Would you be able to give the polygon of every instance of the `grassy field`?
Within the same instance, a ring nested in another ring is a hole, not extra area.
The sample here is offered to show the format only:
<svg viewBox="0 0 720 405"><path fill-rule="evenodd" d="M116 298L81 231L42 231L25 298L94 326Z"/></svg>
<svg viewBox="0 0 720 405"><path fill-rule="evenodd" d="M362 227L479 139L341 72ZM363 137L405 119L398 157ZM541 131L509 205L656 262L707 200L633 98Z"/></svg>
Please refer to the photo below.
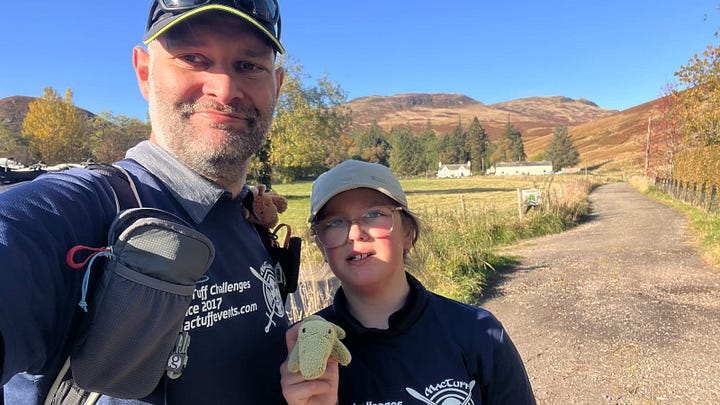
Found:
<svg viewBox="0 0 720 405"><path fill-rule="evenodd" d="M401 183L408 197L410 208L420 216L423 228L418 244L410 253L408 269L431 290L463 302L476 303L496 273L517 263L517 258L497 254L498 247L523 239L562 231L576 225L588 211L587 195L594 186L613 179L576 176L517 177L475 177L459 179L402 179ZM289 208L281 217L281 221L292 226L294 234L304 236L299 292L291 298L288 310L291 319L297 320L329 304L337 284L316 248L307 238L310 192L311 182L274 185L275 191L287 197ZM631 178L630 183L641 191L683 212L688 218L701 248L709 262L717 266L720 262L720 218L659 193L648 183L639 184ZM533 209L521 218L518 211L518 188L541 188L544 193L544 203L541 209Z"/></svg>
<svg viewBox="0 0 720 405"><path fill-rule="evenodd" d="M400 179L407 196L410 208L419 215L423 231L417 245L410 253L408 269L431 290L461 301L471 303L478 301L487 285L498 270L514 264L516 259L495 254L494 248L525 238L558 232L575 225L588 208L586 198L594 179L581 176L478 177L457 179ZM290 317L298 319L327 305L337 284L313 243L307 237L311 182L300 183L274 185L273 189L288 199L288 209L279 219L292 227L294 234L304 238L299 291L290 301ZM543 190L543 206L529 211L521 217L518 204L518 189L538 188Z"/></svg>
<svg viewBox="0 0 720 405"><path fill-rule="evenodd" d="M469 211L476 212L499 211L517 213L517 188L547 188L548 184L556 180L549 176L519 177L508 177L478 176L458 179L400 179L401 184L407 196L410 208L417 213L436 214L451 212L460 213ZM288 210L281 215L281 222L289 224L293 228L293 233L305 235L308 229L307 220L309 213L311 182L301 182L290 184L277 184L272 186L274 190L288 199Z"/></svg>

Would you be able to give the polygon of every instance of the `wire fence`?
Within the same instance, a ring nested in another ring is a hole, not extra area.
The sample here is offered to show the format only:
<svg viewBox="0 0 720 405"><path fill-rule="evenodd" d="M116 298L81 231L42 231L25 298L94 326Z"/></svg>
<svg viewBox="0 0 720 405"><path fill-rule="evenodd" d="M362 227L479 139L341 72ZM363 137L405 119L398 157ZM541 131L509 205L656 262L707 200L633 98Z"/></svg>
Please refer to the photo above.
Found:
<svg viewBox="0 0 720 405"><path fill-rule="evenodd" d="M718 201L717 189L717 185L700 184L687 181L683 181L675 179L656 179L655 185L657 189L670 195L675 199L683 201L687 203L703 209L709 213L720 214L720 201Z"/></svg>

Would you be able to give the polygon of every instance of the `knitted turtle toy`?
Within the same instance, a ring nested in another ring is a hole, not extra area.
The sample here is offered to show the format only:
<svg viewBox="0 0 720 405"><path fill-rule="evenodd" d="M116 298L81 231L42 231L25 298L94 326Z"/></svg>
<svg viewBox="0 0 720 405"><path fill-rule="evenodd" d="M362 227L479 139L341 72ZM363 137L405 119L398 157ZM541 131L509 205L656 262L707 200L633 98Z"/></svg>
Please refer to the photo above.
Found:
<svg viewBox="0 0 720 405"><path fill-rule="evenodd" d="M345 330L317 315L313 315L301 321L297 342L289 355L288 364L289 370L293 372L299 371L305 379L315 379L321 376L325 371L328 359L331 355L342 365L348 365L351 360L351 354L341 341L345 336Z"/></svg>

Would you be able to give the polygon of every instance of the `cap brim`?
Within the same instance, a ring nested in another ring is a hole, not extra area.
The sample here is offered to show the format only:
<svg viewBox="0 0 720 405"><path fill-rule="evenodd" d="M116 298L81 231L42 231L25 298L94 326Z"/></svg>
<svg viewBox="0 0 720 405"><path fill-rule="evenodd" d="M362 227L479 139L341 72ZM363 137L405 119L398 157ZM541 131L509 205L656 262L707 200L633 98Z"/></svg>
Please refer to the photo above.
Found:
<svg viewBox="0 0 720 405"><path fill-rule="evenodd" d="M366 184L359 182L360 183L347 184L343 187L339 188L326 196L322 200L317 203L318 208L313 211L308 218L308 222L312 223L325 205L333 198L339 194L348 191L360 188L365 188L377 191L383 194L399 204L404 208L408 208L406 203L397 199L390 191L382 187L379 187L375 184Z"/></svg>
<svg viewBox="0 0 720 405"><path fill-rule="evenodd" d="M273 45L273 47L278 53L283 54L285 50L279 40L275 38L274 34L257 21L251 16L239 10L228 6L211 4L193 9L175 16L168 17L162 21L157 21L146 33L143 38L143 43L147 45L154 40L177 24L191 17L207 11L217 10L227 12L244 19L260 30L270 41Z"/></svg>

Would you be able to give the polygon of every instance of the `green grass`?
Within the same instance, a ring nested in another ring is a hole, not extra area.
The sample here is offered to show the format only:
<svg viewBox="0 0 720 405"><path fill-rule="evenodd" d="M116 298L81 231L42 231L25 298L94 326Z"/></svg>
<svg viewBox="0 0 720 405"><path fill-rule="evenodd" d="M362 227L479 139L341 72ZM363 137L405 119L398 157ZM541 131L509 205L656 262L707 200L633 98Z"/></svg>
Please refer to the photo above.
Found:
<svg viewBox="0 0 720 405"><path fill-rule="evenodd" d="M467 212L510 211L517 212L517 189L540 187L549 182L549 177L478 177L458 179L400 179L401 184L408 198L408 203L411 209L419 213L424 212L430 215L441 215L445 212ZM295 234L304 234L308 228L307 219L309 213L311 182L300 182L296 183L272 185L274 190L288 199L288 209L280 216L281 222L289 224Z"/></svg>

